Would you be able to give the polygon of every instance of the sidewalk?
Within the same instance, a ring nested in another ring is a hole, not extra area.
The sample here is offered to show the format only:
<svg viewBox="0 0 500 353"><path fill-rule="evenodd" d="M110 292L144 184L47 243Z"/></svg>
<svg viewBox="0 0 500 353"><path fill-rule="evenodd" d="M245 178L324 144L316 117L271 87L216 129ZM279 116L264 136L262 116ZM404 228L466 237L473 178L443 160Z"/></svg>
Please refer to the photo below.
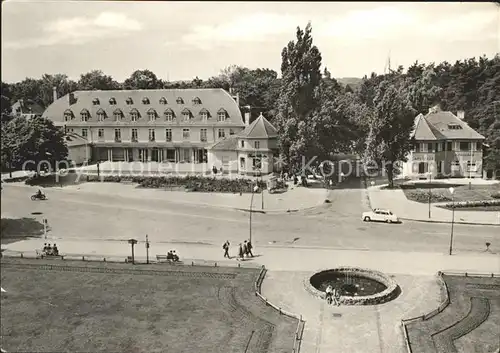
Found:
<svg viewBox="0 0 500 353"><path fill-rule="evenodd" d="M190 204L213 207L235 209L249 211L252 198L252 194L246 193L241 194L223 193L211 193L176 191L172 191L163 189L155 189L137 188L135 184L103 182L90 182L77 185L66 186L62 188L56 187L49 189L57 192L80 193L87 193L101 195L119 195L130 198L166 200L173 203ZM328 194L328 190L324 189L316 189L300 187L294 187L282 194L269 194L266 189L263 193L257 193L253 195L252 209L259 212L272 213L295 212L301 210L312 208L322 205ZM27 187L24 183L13 183L8 186Z"/></svg>
<svg viewBox="0 0 500 353"><path fill-rule="evenodd" d="M431 203L431 218L429 218L429 208L428 204L419 203L407 199L403 191L399 189L389 190L382 190L380 185L372 187L368 187L368 192L371 208L383 208L391 210L404 220L409 220L426 222L447 223L452 223L452 211L437 207ZM476 211L461 211L456 208L455 213L454 222L464 224L492 225L496 225L500 226L500 212Z"/></svg>
<svg viewBox="0 0 500 353"><path fill-rule="evenodd" d="M163 254L174 248L186 265L190 265L193 260L195 264L227 266L257 267L263 265L269 270L262 285L262 294L272 303L288 311L301 315L306 322L301 345L301 353L316 353L320 352L337 353L363 353L367 352L402 353L404 348L400 323L401 319L416 316L434 309L439 305L439 288L435 279L436 273L441 270L490 273L498 272L498 261L494 254L486 254L473 256L460 254L451 256L435 253L372 252L353 250L300 249L273 247L258 247L254 249L255 258L242 261L223 259L223 250L215 246L156 243L151 243L150 259L155 260L157 254ZM324 302L310 295L304 287L304 281L314 272L320 269L337 267L344 265L373 269L392 275L402 289L402 294L395 300L383 305L354 307L327 307ZM95 258L99 256L111 260L124 261L131 251L130 245L125 242L70 241L58 240L57 245L63 255L73 254L72 258L78 258L85 254L91 254ZM34 255L34 251L50 240L34 239L1 246L6 256L23 252L27 255ZM143 241L135 246L136 258L143 262L145 258L145 249ZM237 253L234 245L229 252L233 255ZM54 260L54 265L62 262Z"/></svg>

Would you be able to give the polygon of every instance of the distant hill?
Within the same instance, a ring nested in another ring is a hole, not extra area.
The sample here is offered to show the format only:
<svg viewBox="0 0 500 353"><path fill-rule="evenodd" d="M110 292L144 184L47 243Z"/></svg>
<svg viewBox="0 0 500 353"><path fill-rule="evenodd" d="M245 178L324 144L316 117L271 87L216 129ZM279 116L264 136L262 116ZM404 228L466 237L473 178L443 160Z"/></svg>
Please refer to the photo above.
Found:
<svg viewBox="0 0 500 353"><path fill-rule="evenodd" d="M337 81L344 87L348 85L354 90L361 84L362 80L361 78L349 77L346 77L342 78L336 78Z"/></svg>

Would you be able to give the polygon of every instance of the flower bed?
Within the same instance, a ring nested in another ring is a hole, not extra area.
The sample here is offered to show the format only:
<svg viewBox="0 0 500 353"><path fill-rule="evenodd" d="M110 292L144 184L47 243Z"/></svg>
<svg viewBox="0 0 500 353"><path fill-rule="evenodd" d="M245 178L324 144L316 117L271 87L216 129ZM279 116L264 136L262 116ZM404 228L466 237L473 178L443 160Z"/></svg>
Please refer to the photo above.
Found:
<svg viewBox="0 0 500 353"><path fill-rule="evenodd" d="M73 184L77 184L83 182L112 182L116 183L125 182L139 184L139 187L146 188L154 188L185 189L186 191L199 192L236 193L252 193L256 182L249 179L230 179L193 176L176 177L176 176L169 177L147 176L134 176L130 175L124 176L117 176L109 175L100 177L94 174L88 175L68 174L68 175L56 177L55 175L40 176L30 178L24 182L28 185L36 185L48 187ZM266 187L266 182L256 181L260 191Z"/></svg>
<svg viewBox="0 0 500 353"><path fill-rule="evenodd" d="M341 304L346 305L375 305L385 303L394 299L399 295L399 287L393 279L378 271L367 269L352 267L338 267L340 268L322 270L306 277L304 281L305 286L308 291L315 296L325 300L326 296L326 293L317 289L312 285L311 280L313 276L325 274L329 272L342 272L354 276L365 277L382 283L387 288L383 291L373 295L363 296L341 296L340 299Z"/></svg>
<svg viewBox="0 0 500 353"><path fill-rule="evenodd" d="M500 200L485 200L481 201L463 201L452 203L448 203L443 206L446 208L466 208L481 207L500 206Z"/></svg>

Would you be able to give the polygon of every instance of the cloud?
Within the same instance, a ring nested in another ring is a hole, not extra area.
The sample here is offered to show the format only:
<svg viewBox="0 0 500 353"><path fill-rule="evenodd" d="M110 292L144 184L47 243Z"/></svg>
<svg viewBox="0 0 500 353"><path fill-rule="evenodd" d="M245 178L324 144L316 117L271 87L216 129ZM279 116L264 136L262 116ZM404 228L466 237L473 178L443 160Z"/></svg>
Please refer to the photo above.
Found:
<svg viewBox="0 0 500 353"><path fill-rule="evenodd" d="M96 18L82 17L77 17L65 19L59 19L46 25L43 29L42 36L34 38L18 41L7 42L2 45L6 48L10 48L14 49L63 44L75 45L84 44L94 40L114 38L120 37L130 33L142 30L142 23L130 18L123 14L110 12L102 12Z"/></svg>
<svg viewBox="0 0 500 353"><path fill-rule="evenodd" d="M209 25L201 25L193 27L190 32L180 38L183 45L196 47L203 50L211 49L216 46L223 45L228 43L249 42L258 42L263 41L272 36L280 35L286 33L294 33L295 28L299 25L303 26L307 23L307 19L296 16L267 13L256 13L246 16L241 16L229 22L223 24ZM167 45L171 45L174 43L168 40Z"/></svg>

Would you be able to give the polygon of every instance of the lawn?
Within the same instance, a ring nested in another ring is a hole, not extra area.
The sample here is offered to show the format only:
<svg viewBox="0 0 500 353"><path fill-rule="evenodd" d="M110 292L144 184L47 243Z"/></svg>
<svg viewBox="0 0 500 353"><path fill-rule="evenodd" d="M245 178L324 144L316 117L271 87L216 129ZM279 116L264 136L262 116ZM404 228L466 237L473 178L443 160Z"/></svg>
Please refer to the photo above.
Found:
<svg viewBox="0 0 500 353"><path fill-rule="evenodd" d="M407 324L408 332L412 353L472 353L495 352L499 348L498 331L500 324L500 297L498 293L500 289L500 278L482 277L444 276L450 295L450 304L439 314L425 321L415 321Z"/></svg>
<svg viewBox="0 0 500 353"><path fill-rule="evenodd" d="M206 352L229 353L244 352L248 344L248 352L261 353L291 352L297 321L280 315L260 301L253 292L253 285L259 271L253 269L194 267L176 267L174 272L171 267L158 265L131 265L104 263L60 262L55 263L49 260L5 259L1 263L1 283L6 292L1 295L1 324L2 348L9 352L124 352L173 352L192 353Z"/></svg>
<svg viewBox="0 0 500 353"><path fill-rule="evenodd" d="M429 203L429 192L431 195L431 202L452 202L452 196L448 187L453 186L454 190L454 199L456 202L463 201L474 201L493 200L493 194L500 192L500 184L486 185L472 185L470 190L468 185L454 185L439 184L435 183L431 185L432 189L426 184L424 183L417 186L417 188L406 187L402 187L402 189L409 200L424 203Z"/></svg>

